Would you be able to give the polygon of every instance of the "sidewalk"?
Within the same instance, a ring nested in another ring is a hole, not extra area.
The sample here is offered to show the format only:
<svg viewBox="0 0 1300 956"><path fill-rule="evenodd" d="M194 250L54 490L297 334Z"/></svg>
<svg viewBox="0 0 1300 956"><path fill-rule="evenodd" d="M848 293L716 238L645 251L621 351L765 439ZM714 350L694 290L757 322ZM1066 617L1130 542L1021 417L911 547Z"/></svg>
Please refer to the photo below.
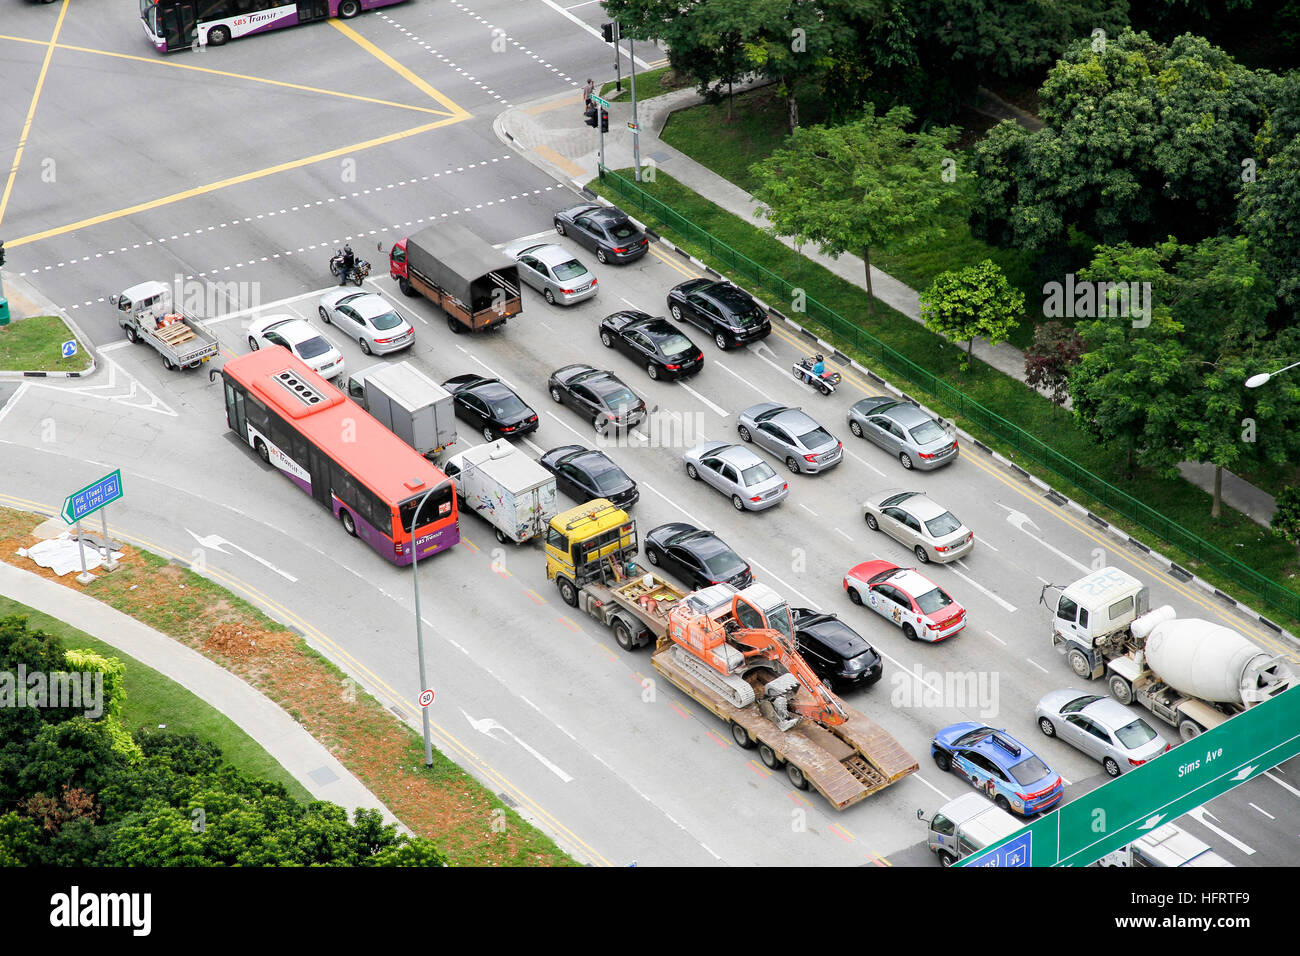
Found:
<svg viewBox="0 0 1300 956"><path fill-rule="evenodd" d="M493 121L497 135L538 167L580 188L598 176L599 131L585 125L580 92L572 92L509 108ZM649 162L721 208L763 229L769 223L755 215L756 199L658 138L672 113L703 102L694 88L672 92L637 104L640 156L643 169ZM608 132L605 136L605 166L614 170L633 166L633 134L626 126L632 118L631 102L611 101ZM1225 471L1222 492L1224 502L1266 527L1276 508L1273 496ZM922 321L918 292L872 266L872 284L875 297L918 323ZM1024 353L1007 342L993 346L977 338L973 355L1007 375L1024 382ZM865 269L861 258L847 253L834 260L812 248L798 249L806 258L865 290ZM1185 462L1179 469L1185 478L1209 493L1213 492L1214 467ZM765 84L749 82L736 85L736 94ZM790 249L797 249L792 240L780 238Z"/></svg>
<svg viewBox="0 0 1300 956"><path fill-rule="evenodd" d="M315 797L348 808L380 809L386 823L397 823L402 833L411 833L362 783L282 709L234 675L207 658L134 619L88 596L0 561L0 594L42 611L108 643L173 680L226 715L254 739Z"/></svg>

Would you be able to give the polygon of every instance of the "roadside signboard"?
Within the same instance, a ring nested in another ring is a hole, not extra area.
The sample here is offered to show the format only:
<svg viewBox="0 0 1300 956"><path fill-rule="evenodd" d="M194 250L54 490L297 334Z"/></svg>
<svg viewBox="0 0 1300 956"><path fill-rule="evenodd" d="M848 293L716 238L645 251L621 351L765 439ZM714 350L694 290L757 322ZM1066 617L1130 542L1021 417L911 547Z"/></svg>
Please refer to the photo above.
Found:
<svg viewBox="0 0 1300 956"><path fill-rule="evenodd" d="M419 703L422 708L426 708L431 705L435 696L433 689L424 689L419 696Z"/></svg>
<svg viewBox="0 0 1300 956"><path fill-rule="evenodd" d="M611 107L608 101L593 93L590 98L592 102L596 104L599 108L607 110Z"/></svg>
<svg viewBox="0 0 1300 956"><path fill-rule="evenodd" d="M123 497L120 469L79 490L66 498L61 514L66 523L73 524L90 514Z"/></svg>
<svg viewBox="0 0 1300 956"><path fill-rule="evenodd" d="M63 342L61 349L62 357L69 358L76 354L77 350L77 343L75 339Z"/></svg>

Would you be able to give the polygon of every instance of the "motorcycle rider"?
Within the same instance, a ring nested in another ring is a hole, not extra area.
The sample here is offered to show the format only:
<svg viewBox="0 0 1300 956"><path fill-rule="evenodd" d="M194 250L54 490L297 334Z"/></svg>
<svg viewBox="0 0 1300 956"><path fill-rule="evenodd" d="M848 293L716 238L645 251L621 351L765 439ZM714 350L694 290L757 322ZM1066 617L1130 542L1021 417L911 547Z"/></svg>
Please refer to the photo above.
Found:
<svg viewBox="0 0 1300 956"><path fill-rule="evenodd" d="M350 245L345 244L341 263L340 286L345 286L355 265L355 257L352 249Z"/></svg>
<svg viewBox="0 0 1300 956"><path fill-rule="evenodd" d="M828 378L829 374L826 369L823 355L819 353L815 357L815 363L812 368L812 375L818 378Z"/></svg>

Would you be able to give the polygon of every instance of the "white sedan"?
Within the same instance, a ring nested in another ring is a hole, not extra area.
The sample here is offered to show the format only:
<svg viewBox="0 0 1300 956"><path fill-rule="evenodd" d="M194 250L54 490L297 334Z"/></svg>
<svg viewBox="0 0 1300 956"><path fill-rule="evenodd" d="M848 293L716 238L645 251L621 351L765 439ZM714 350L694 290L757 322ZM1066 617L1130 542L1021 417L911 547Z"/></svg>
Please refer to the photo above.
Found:
<svg viewBox="0 0 1300 956"><path fill-rule="evenodd" d="M414 343L415 331L411 323L401 316L394 306L380 294L341 287L325 293L318 302L318 313L323 322L333 325L348 337L357 341L363 353L382 355L410 347Z"/></svg>
<svg viewBox="0 0 1300 956"><path fill-rule="evenodd" d="M288 315L272 315L255 320L250 326L248 332L249 349L258 350L264 345L285 347L324 378L337 380L345 370L344 359L339 350L323 337L319 331L306 320Z"/></svg>

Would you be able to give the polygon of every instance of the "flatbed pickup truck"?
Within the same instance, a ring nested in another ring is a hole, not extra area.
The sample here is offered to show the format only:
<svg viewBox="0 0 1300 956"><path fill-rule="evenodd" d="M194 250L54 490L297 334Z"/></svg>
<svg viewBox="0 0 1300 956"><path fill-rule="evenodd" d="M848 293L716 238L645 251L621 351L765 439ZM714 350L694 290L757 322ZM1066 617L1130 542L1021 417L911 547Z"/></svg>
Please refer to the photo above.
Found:
<svg viewBox="0 0 1300 956"><path fill-rule="evenodd" d="M118 321L130 343L144 341L160 354L164 367L170 370L195 368L219 355L219 345L214 335L194 316L172 305L170 287L160 281L147 281L109 298L118 310Z"/></svg>

